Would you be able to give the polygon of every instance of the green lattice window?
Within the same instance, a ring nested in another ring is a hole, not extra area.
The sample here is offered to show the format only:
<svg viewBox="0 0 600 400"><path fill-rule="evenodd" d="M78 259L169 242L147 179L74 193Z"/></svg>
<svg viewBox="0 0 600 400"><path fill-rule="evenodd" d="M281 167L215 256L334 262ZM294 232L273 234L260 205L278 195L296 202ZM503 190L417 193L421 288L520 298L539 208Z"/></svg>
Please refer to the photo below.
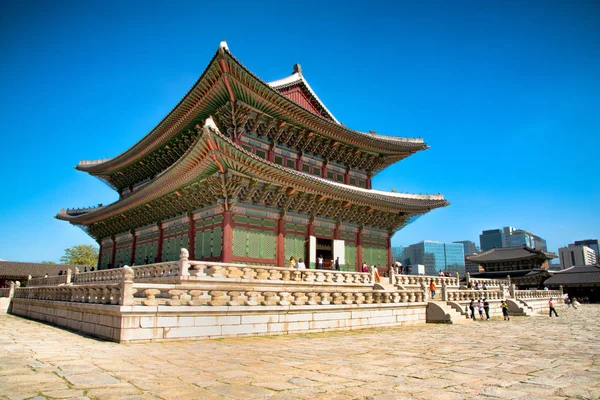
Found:
<svg viewBox="0 0 600 400"><path fill-rule="evenodd" d="M131 249L130 247L126 247L126 248L117 249L115 255L115 266L120 264L125 265L130 265Z"/></svg>
<svg viewBox="0 0 600 400"><path fill-rule="evenodd" d="M196 259L216 257L220 256L222 253L222 227L218 226L211 229L204 229L206 230L196 232L195 241L194 255Z"/></svg>
<svg viewBox="0 0 600 400"><path fill-rule="evenodd" d="M363 245L363 260L369 265L377 265L381 267L387 266L387 248L383 247L368 245Z"/></svg>
<svg viewBox="0 0 600 400"><path fill-rule="evenodd" d="M135 259L135 265L143 265L147 263L154 263L157 256L158 244L157 240L149 243L139 244L136 246Z"/></svg>
<svg viewBox="0 0 600 400"><path fill-rule="evenodd" d="M275 259L276 249L276 236L275 232L255 229L237 226L233 230L233 256L238 257L258 258L267 259Z"/></svg>
<svg viewBox="0 0 600 400"><path fill-rule="evenodd" d="M162 262L179 260L181 248L188 248L188 234L163 239L162 256Z"/></svg>
<svg viewBox="0 0 600 400"><path fill-rule="evenodd" d="M112 246L108 247L103 247L101 255L101 263L99 267L101 269L105 269L109 266L107 265L112 262Z"/></svg>
<svg viewBox="0 0 600 400"><path fill-rule="evenodd" d="M288 260L293 256L297 260L305 257L305 237L300 235L295 235L287 234L284 241L285 253L285 257L286 267L288 264Z"/></svg>
<svg viewBox="0 0 600 400"><path fill-rule="evenodd" d="M356 244L351 242L345 242L345 264L342 266L340 266L341 270L348 271L355 271L356 267Z"/></svg>

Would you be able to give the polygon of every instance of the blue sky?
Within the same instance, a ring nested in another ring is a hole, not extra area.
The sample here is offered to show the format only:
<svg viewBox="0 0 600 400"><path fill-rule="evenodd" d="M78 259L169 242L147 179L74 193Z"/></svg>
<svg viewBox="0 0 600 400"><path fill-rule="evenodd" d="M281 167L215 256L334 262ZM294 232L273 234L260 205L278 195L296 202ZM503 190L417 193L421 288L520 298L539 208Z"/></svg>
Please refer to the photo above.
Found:
<svg viewBox="0 0 600 400"><path fill-rule="evenodd" d="M95 242L80 229L52 218L62 208L114 202L118 196L98 180L73 168L81 160L116 156L134 144L161 120L199 77L222 40L226 40L232 53L263 80L271 81L291 74L293 63L301 63L305 77L336 118L352 129L399 136L422 137L432 147L396 164L375 176L373 188L418 193L443 193L452 205L433 211L393 236L392 244L409 244L424 240L477 240L481 231L509 225L531 231L547 239L551 251L578 239L600 237L600 195L596 163L600 140L600 3L596 1L468 2L455 1L345 2L188 2L24 2L5 4L0 15L0 130L3 144L0 148L0 259L19 261L59 260L67 246Z"/></svg>

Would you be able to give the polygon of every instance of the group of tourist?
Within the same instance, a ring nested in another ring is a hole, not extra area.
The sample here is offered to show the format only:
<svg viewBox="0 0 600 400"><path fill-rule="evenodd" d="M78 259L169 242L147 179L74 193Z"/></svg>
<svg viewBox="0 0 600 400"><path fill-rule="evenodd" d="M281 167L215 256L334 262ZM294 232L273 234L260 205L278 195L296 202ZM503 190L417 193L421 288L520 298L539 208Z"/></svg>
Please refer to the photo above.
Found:
<svg viewBox="0 0 600 400"><path fill-rule="evenodd" d="M299 258L296 260L294 256L290 256L288 267L296 269L305 269L307 268L303 258ZM316 264L316 269L320 269L320 270L324 269L324 261L322 256L318 256ZM339 271L340 269L339 256L335 260L331 260L332 269Z"/></svg>

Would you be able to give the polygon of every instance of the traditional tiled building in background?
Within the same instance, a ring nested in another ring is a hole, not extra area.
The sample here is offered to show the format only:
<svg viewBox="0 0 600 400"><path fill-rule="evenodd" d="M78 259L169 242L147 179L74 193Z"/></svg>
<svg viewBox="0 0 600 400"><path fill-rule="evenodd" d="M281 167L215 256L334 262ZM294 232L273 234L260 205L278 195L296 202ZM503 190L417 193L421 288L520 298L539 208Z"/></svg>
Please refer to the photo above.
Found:
<svg viewBox="0 0 600 400"><path fill-rule="evenodd" d="M298 64L291 76L271 83L263 82L231 55L223 42L203 74L181 101L153 130L127 151L112 159L80 163L77 168L101 179L119 193L119 199L110 205L93 208L61 211L56 217L82 227L101 244L99 268L123 264L140 264L178 259L181 246L189 249L191 259L283 266L291 256L307 258L313 266L318 254L329 260L339 257L343 269L355 270L363 262L383 266L391 262L390 239L394 232L424 213L449 203L440 195L420 195L378 191L370 188L373 175L390 165L428 147L422 139L399 138L354 131L339 123L306 82Z"/></svg>

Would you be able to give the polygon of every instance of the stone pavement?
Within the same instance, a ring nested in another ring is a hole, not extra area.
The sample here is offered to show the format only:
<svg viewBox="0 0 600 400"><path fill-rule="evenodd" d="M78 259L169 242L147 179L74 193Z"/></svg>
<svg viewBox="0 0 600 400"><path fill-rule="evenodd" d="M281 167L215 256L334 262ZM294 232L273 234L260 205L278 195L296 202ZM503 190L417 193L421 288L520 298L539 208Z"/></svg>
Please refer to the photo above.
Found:
<svg viewBox="0 0 600 400"><path fill-rule="evenodd" d="M600 305L584 305L578 310L562 310L560 318L536 317L513 317L509 323L498 319L455 325L428 325L308 334L178 342L118 344L100 341L50 326L12 316L0 316L0 399L7 399L221 399L400 399L409 398L432 399L521 399L598 398L600 394Z"/></svg>

